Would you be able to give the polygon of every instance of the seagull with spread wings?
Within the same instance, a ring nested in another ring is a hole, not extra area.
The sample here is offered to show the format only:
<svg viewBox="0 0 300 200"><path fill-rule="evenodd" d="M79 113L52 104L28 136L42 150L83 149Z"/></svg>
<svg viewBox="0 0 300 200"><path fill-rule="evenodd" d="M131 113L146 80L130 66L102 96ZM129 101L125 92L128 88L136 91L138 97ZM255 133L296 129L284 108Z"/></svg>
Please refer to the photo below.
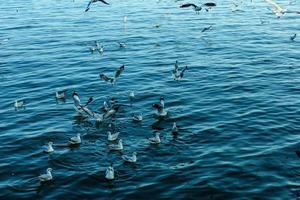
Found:
<svg viewBox="0 0 300 200"><path fill-rule="evenodd" d="M107 5L108 5L110 4L103 0L90 0L90 2L89 2L85 11L86 12L90 9L90 5L93 3L98 2L98 1L103 3Z"/></svg>

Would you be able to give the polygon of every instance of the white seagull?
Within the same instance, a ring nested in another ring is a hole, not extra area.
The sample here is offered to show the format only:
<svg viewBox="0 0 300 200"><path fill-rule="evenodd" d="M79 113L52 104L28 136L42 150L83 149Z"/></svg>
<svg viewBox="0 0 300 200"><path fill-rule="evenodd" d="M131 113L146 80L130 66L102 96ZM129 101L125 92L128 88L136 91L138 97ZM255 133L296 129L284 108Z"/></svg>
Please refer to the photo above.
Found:
<svg viewBox="0 0 300 200"><path fill-rule="evenodd" d="M107 169L105 173L105 178L108 180L113 180L114 178L114 169L112 163Z"/></svg>
<svg viewBox="0 0 300 200"><path fill-rule="evenodd" d="M109 149L115 151L119 151L123 150L123 147L122 140L121 138L118 142L118 144L113 144L109 145Z"/></svg>
<svg viewBox="0 0 300 200"><path fill-rule="evenodd" d="M143 117L141 113L139 114L133 114L132 118L133 120L133 121L137 122L141 122L143 119Z"/></svg>
<svg viewBox="0 0 300 200"><path fill-rule="evenodd" d="M57 91L56 94L56 98L59 99L65 99L66 97L66 91L68 90L64 90L62 91Z"/></svg>
<svg viewBox="0 0 300 200"><path fill-rule="evenodd" d="M155 137L149 138L148 139L151 145L152 144L157 144L161 143L160 137L160 133L158 132L156 132Z"/></svg>
<svg viewBox="0 0 300 200"><path fill-rule="evenodd" d="M107 137L108 141L114 141L118 139L119 133L120 132L117 132L113 134L109 131L107 133Z"/></svg>
<svg viewBox="0 0 300 200"><path fill-rule="evenodd" d="M79 133L75 136L70 138L69 140L69 144L72 145L81 144L81 140L80 133Z"/></svg>
<svg viewBox="0 0 300 200"><path fill-rule="evenodd" d="M23 100L15 100L14 106L16 109L21 108L25 105L25 101Z"/></svg>
<svg viewBox="0 0 300 200"><path fill-rule="evenodd" d="M53 179L51 172L52 172L52 168L48 168L47 171L47 173L45 174L43 174L38 177L41 182L49 181Z"/></svg>
<svg viewBox="0 0 300 200"><path fill-rule="evenodd" d="M54 152L54 150L52 146L53 144L54 143L50 141L51 142L48 142L47 150L46 148L44 151L46 153L50 153Z"/></svg>
<svg viewBox="0 0 300 200"><path fill-rule="evenodd" d="M135 152L133 152L132 156L123 155L122 158L125 162L135 163L137 160L137 153Z"/></svg>

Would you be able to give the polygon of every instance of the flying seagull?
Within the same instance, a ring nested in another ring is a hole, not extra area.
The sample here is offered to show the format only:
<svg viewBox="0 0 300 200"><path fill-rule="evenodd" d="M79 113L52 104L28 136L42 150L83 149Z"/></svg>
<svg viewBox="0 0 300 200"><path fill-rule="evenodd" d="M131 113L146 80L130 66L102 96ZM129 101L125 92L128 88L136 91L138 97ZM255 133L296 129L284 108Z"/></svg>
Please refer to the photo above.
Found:
<svg viewBox="0 0 300 200"><path fill-rule="evenodd" d="M207 11L213 7L217 5L216 4L212 2L207 2L209 3L205 3L200 6L194 5L196 4L189 3L181 5L180 8L192 7L190 6L192 6L194 10L195 10L198 15L199 13L202 9L203 6L207 7L209 8L205 10Z"/></svg>
<svg viewBox="0 0 300 200"><path fill-rule="evenodd" d="M103 3L107 5L108 5L110 4L103 0L91 0L88 4L86 9L85 12L86 12L90 9L90 5L93 3L98 2L98 1Z"/></svg>
<svg viewBox="0 0 300 200"><path fill-rule="evenodd" d="M273 7L273 11L276 15L278 18L286 14L287 13L293 13L300 14L300 12L298 11L292 11L285 9L280 6L275 2L272 0L264 0L268 3Z"/></svg>

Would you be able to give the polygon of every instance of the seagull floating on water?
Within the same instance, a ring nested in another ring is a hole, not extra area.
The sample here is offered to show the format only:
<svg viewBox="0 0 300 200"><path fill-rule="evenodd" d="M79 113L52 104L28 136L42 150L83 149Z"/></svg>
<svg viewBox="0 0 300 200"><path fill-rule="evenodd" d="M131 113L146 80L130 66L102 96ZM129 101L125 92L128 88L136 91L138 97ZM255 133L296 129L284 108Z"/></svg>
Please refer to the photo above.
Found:
<svg viewBox="0 0 300 200"><path fill-rule="evenodd" d="M54 151L54 150L52 146L53 144L53 142L48 142L48 145L46 150L44 150L44 152L49 153L55 152Z"/></svg>
<svg viewBox="0 0 300 200"><path fill-rule="evenodd" d="M104 46L99 44L96 40L95 42L95 46L94 47L90 47L91 54L93 54L96 50L101 56L103 54L104 50Z"/></svg>
<svg viewBox="0 0 300 200"><path fill-rule="evenodd" d="M65 99L66 97L66 91L68 90L63 90L61 91L57 91L56 94L56 99Z"/></svg>
<svg viewBox="0 0 300 200"><path fill-rule="evenodd" d="M122 140L121 138L118 142L118 144L113 144L109 145L109 149L113 151L119 151L123 150L123 147Z"/></svg>
<svg viewBox="0 0 300 200"><path fill-rule="evenodd" d="M295 37L296 39L297 34L295 34L289 38L291 39L289 40L294 41Z"/></svg>
<svg viewBox="0 0 300 200"><path fill-rule="evenodd" d="M135 96L134 91L130 91L128 96L130 101L132 102L134 100Z"/></svg>
<svg viewBox="0 0 300 200"><path fill-rule="evenodd" d="M108 5L110 4L103 0L91 0L88 4L86 9L85 10L86 13L90 8L90 5L93 3L97 2L101 2L107 5Z"/></svg>
<svg viewBox="0 0 300 200"><path fill-rule="evenodd" d="M41 182L49 181L53 179L52 175L51 171L52 173L52 168L48 168L47 171L47 173L45 174L43 174L38 177Z"/></svg>
<svg viewBox="0 0 300 200"><path fill-rule="evenodd" d="M151 145L152 144L157 144L161 143L160 137L160 133L158 132L156 132L155 137L148 138L148 139Z"/></svg>
<svg viewBox="0 0 300 200"><path fill-rule="evenodd" d="M163 117L167 115L167 112L164 108L164 98L162 97L160 97L160 103L157 103L153 104L153 106L152 107L157 109L157 115Z"/></svg>
<svg viewBox="0 0 300 200"><path fill-rule="evenodd" d="M25 101L23 100L15 100L14 106L16 110L17 109L24 107L25 103Z"/></svg>
<svg viewBox="0 0 300 200"><path fill-rule="evenodd" d="M80 133L79 133L75 136L70 138L69 140L69 144L72 145L76 145L81 144L81 140Z"/></svg>
<svg viewBox="0 0 300 200"><path fill-rule="evenodd" d="M119 46L119 48L126 48L126 44L124 43L118 42Z"/></svg>
<svg viewBox="0 0 300 200"><path fill-rule="evenodd" d="M137 114L133 114L132 118L133 120L133 121L137 122L141 122L143 119L143 117L141 113Z"/></svg>
<svg viewBox="0 0 300 200"><path fill-rule="evenodd" d="M107 169L105 173L105 178L108 180L113 180L114 178L114 171L113 164L111 164Z"/></svg>
<svg viewBox="0 0 300 200"><path fill-rule="evenodd" d="M123 155L122 158L125 162L135 163L137 160L137 153L135 152L133 152L132 156Z"/></svg>
<svg viewBox="0 0 300 200"><path fill-rule="evenodd" d="M120 132L113 133L113 134L109 131L106 133L108 134L107 137L108 141L114 141L118 139L119 133Z"/></svg>
<svg viewBox="0 0 300 200"><path fill-rule="evenodd" d="M176 122L174 122L173 124L172 131L173 135L174 134L178 133L179 129L176 124Z"/></svg>

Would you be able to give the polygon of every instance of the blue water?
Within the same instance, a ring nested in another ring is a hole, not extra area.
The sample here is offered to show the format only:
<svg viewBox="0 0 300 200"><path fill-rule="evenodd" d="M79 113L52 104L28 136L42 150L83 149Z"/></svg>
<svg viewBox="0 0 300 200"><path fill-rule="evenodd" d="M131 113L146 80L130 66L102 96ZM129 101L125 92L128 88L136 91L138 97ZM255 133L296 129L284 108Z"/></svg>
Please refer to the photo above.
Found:
<svg viewBox="0 0 300 200"><path fill-rule="evenodd" d="M300 193L300 160L294 152L299 149L300 117L300 41L300 37L291 42L289 37L296 33L300 36L300 15L289 14L279 19L269 10L270 6L263 1L253 0L240 3L240 11L232 12L232 1L216 1L217 7L208 12L203 11L198 15L191 9L178 8L184 1L172 1L110 0L110 7L100 3L94 3L88 13L83 12L88 2L81 0L70 1L48 0L31 1L9 0L1 3L0 10L0 154L0 199L146 199L279 199L296 199ZM84 102L92 95L95 100L89 107L97 111L108 97L114 97L123 105L115 120L124 143L123 154L128 155L134 151L138 152L138 162L134 165L123 163L121 153L109 152L106 139L107 123L96 126L78 115L73 108L72 93L75 89ZM158 102L160 96L164 96L166 107L170 114L168 119L158 121L153 115L155 111L151 104ZM115 87L98 79L100 73L112 74L122 63L126 66ZM182 81L173 81L171 74L176 59L181 67L188 65L188 69ZM59 146L78 133L83 134L81 147L73 148ZM37 177L49 167L53 169L54 181L40 185ZM112 161L117 173L116 180L109 182L104 179L104 172ZM89 47L93 46L95 39L104 45L104 55L90 54ZM279 5L292 10L300 10L300 1L288 1L278 0ZM162 143L156 146L150 145L146 139L152 136L158 128L162 136ZM68 96L65 102L55 100L55 92L67 88ZM131 122L132 112L142 112L145 120L140 124ZM53 140L55 152L49 155L42 152L44 145ZM15 111L13 104L16 99L25 99L26 108ZM182 128L176 137L170 133L174 120ZM136 98L130 107L128 96L129 91L135 91ZM121 50L116 42L126 42L126 48ZM202 34L201 30L210 25L213 29ZM127 23L122 21L127 15Z"/></svg>

